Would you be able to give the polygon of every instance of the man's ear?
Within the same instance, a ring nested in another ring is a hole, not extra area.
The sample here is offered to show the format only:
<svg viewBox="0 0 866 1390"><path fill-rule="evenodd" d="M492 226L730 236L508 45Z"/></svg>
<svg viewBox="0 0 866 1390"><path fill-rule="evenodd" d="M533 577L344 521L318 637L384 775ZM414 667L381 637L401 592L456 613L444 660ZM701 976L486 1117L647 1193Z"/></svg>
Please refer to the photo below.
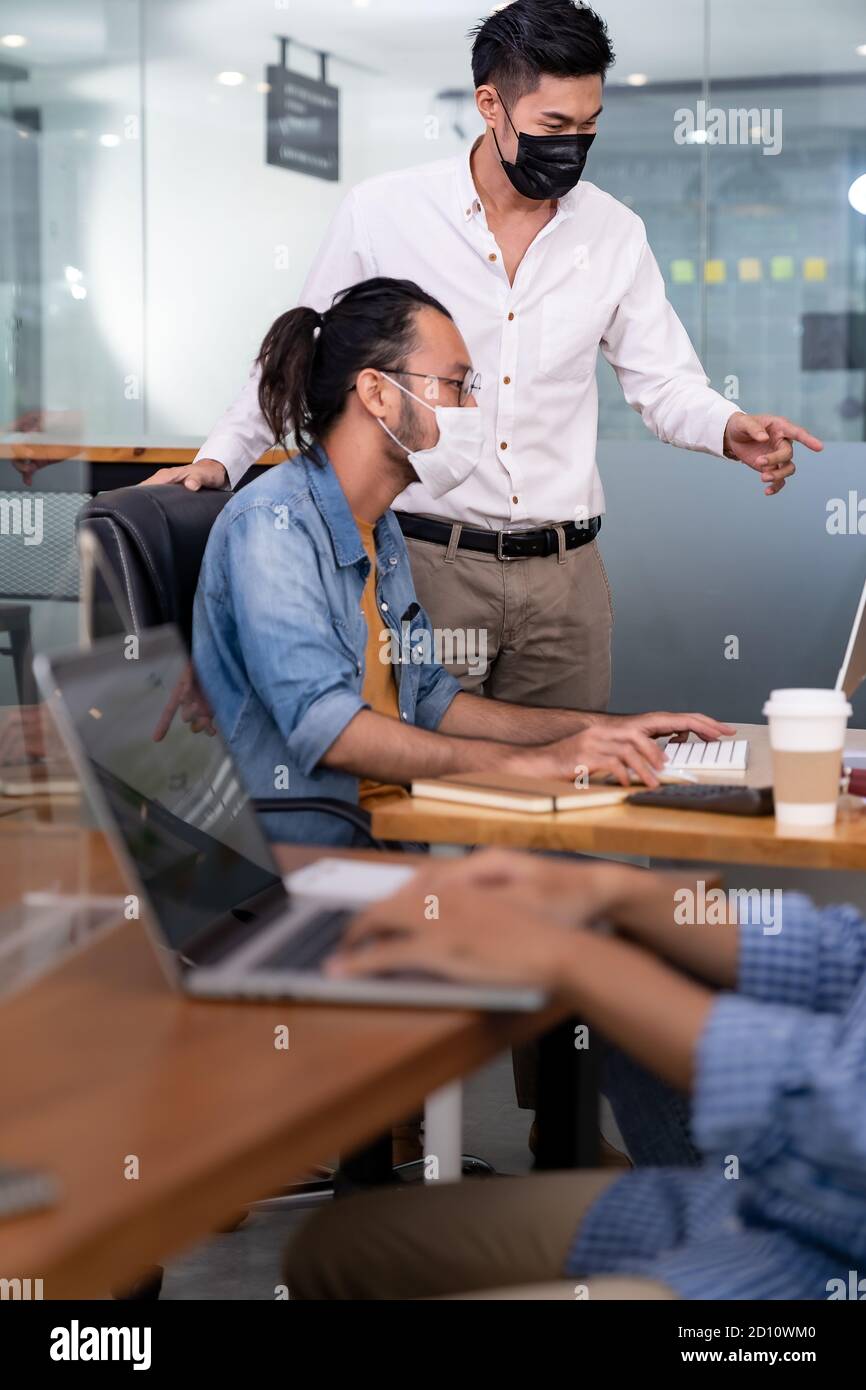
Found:
<svg viewBox="0 0 866 1390"><path fill-rule="evenodd" d="M361 404L375 417L383 418L387 410L387 397L389 390L389 384L381 373L372 368L365 368L358 375L356 382L356 393Z"/></svg>
<svg viewBox="0 0 866 1390"><path fill-rule="evenodd" d="M475 96L477 109L487 125L491 127L495 125L500 105L499 99L495 89L490 84L483 84L476 91Z"/></svg>

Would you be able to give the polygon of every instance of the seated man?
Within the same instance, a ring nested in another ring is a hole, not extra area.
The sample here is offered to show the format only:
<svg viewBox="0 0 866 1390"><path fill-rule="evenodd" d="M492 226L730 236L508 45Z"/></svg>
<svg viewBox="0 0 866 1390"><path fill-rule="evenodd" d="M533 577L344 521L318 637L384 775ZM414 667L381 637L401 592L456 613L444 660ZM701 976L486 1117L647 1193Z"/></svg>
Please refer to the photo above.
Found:
<svg viewBox="0 0 866 1390"><path fill-rule="evenodd" d="M866 1269L866 921L851 907L818 908L799 895L785 894L770 931L747 895L738 923L732 896L719 894L712 925L681 925L690 916L682 879L604 863L583 866L496 850L420 875L394 898L365 912L329 968L342 977L393 970L428 971L456 980L539 984L589 1023L592 1038L602 1034L675 1088L692 1094L694 1131L704 1159L700 1167L561 1173L354 1196L311 1220L288 1251L286 1278L291 1297L401 1299L507 1289L497 1296L557 1298L827 1299L851 1297L849 1272ZM426 920L430 892L439 895L439 920ZM597 921L616 925L616 936L588 930Z"/></svg>
<svg viewBox="0 0 866 1390"><path fill-rule="evenodd" d="M448 311L411 282L374 278L344 291L325 315L301 306L278 318L260 349L260 405L277 441L293 432L302 453L231 497L213 528L200 574L192 644L198 675L254 796L329 796L368 806L418 777L492 768L567 780L594 772L610 773L627 785L630 773L653 786L663 757L653 735L692 731L709 740L732 730L702 715L654 714L632 717L519 706L462 693L456 680L436 661L429 621L416 600L406 547L389 504L408 484L420 478L437 497L465 480L477 464L483 437L469 352ZM353 832L337 819L306 815L266 817L266 828L275 838L321 843L346 841Z"/></svg>

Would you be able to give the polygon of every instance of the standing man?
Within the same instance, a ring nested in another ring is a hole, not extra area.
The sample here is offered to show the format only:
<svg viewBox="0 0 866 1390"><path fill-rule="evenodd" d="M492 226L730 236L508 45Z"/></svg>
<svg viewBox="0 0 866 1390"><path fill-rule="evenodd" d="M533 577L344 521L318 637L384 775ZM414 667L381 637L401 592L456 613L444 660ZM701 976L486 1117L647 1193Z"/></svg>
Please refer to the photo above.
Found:
<svg viewBox="0 0 866 1390"><path fill-rule="evenodd" d="M616 372L626 399L661 440L687 449L738 459L759 473L769 496L794 472L792 440L819 451L821 442L781 416L747 415L711 389L685 331L669 303L640 217L581 177L601 112L604 77L614 59L605 24L593 10L568 0L515 0L476 26L472 56L477 108L487 128L468 154L373 178L356 187L339 208L299 300L323 312L339 290L373 275L412 279L451 308L482 376L478 400L484 421L483 461L468 481L436 500L419 481L406 489L393 503L407 540L417 592L436 629L485 634L488 665L483 673L455 661L449 667L467 688L515 703L601 710L609 700L611 612L608 584L596 543L605 499L596 463L597 415L596 359L599 347ZM188 468L161 470L151 482L179 481L191 488L234 484L274 441L259 407L255 375ZM414 389L435 394L435 382Z"/></svg>

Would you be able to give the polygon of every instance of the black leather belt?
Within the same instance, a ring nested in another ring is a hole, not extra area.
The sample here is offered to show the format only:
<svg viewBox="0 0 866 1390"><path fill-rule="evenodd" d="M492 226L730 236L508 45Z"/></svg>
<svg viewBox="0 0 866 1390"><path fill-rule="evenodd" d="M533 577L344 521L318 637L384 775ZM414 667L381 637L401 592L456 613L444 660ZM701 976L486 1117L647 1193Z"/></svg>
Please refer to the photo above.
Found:
<svg viewBox="0 0 866 1390"><path fill-rule="evenodd" d="M571 522L518 532L493 531L463 525L457 548L493 554L500 560L507 560L558 555L560 546L559 531L563 533L566 550L576 549L593 541L601 529L601 517L592 517L582 524ZM448 546L452 535L453 523L434 520L402 512L395 512L404 536Z"/></svg>

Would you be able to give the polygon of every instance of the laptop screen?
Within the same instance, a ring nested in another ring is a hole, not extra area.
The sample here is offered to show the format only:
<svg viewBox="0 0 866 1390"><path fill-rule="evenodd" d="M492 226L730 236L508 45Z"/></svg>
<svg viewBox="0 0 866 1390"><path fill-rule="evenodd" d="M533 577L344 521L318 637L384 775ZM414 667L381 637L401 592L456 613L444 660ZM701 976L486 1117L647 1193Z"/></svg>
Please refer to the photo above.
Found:
<svg viewBox="0 0 866 1390"><path fill-rule="evenodd" d="M113 829L137 874L165 943L187 964L213 959L220 944L235 945L288 904L285 888L231 756L217 732L202 719L202 706L194 686L188 654L176 629L166 627L131 636L108 637L95 643L89 651L51 657L48 681L63 704L59 715L71 724L79 757L83 752L91 780L97 784Z"/></svg>

